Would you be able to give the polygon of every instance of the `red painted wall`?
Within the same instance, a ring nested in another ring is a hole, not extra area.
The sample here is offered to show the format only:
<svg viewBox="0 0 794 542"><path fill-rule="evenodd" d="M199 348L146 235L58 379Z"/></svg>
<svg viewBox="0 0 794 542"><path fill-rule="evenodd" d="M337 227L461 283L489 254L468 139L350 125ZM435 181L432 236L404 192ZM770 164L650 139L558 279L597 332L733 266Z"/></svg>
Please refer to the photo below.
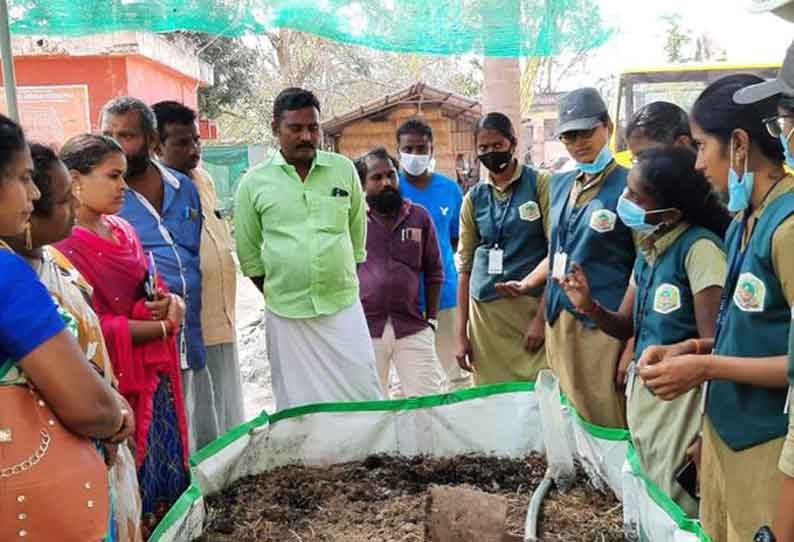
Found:
<svg viewBox="0 0 794 542"><path fill-rule="evenodd" d="M81 57L57 56L20 56L15 59L17 86L46 86L84 84L88 86L90 116L92 128L97 130L101 108L106 103L116 96L129 95L137 97L150 104L163 100L174 100L179 101L194 109L198 107L197 95L198 81L183 75L161 64L136 55L127 56Z"/></svg>
<svg viewBox="0 0 794 542"><path fill-rule="evenodd" d="M187 77L149 59L137 56L126 57L127 92L131 95L139 98L150 105L163 100L173 100L183 103L194 110L198 110L198 101L197 94L198 82L194 79Z"/></svg>

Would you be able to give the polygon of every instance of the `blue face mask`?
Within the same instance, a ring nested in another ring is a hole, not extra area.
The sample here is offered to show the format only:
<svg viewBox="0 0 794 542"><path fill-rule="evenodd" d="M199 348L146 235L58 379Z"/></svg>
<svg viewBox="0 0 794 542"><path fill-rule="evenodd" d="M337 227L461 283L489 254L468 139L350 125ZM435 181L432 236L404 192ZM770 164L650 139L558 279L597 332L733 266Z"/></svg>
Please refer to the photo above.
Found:
<svg viewBox="0 0 794 542"><path fill-rule="evenodd" d="M784 150L785 160L786 163L789 167L794 168L794 155L791 153L789 145L789 139L794 131L794 129L792 129L787 136L781 133L779 137Z"/></svg>
<svg viewBox="0 0 794 542"><path fill-rule="evenodd" d="M579 170L590 175L595 175L601 173L609 164L613 160L613 155L607 143L602 149L592 163L582 163L576 162L576 165Z"/></svg>
<svg viewBox="0 0 794 542"><path fill-rule="evenodd" d="M646 222L647 215L667 212L673 210L672 208L648 211L630 200L626 198L626 191L620 196L617 207L617 213L622 222L629 228L643 234L649 235L654 233L664 224L661 223L653 225Z"/></svg>
<svg viewBox="0 0 794 542"><path fill-rule="evenodd" d="M748 157L746 154L744 172L741 178L733 167L733 146L731 146L730 158L731 164L728 176L728 190L729 194L728 211L735 213L747 209L750 203L754 185L754 172L748 171Z"/></svg>

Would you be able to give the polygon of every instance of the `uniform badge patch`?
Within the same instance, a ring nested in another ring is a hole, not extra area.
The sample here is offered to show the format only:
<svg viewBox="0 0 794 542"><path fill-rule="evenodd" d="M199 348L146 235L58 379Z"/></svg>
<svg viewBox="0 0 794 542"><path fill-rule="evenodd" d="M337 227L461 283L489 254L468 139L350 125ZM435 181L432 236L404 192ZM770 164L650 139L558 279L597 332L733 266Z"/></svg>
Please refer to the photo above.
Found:
<svg viewBox="0 0 794 542"><path fill-rule="evenodd" d="M528 201L520 206L518 209L521 220L528 221L532 222L538 220L541 216L540 210L537 202L533 201Z"/></svg>
<svg viewBox="0 0 794 542"><path fill-rule="evenodd" d="M600 209L592 213L590 219L590 227L594 230L600 233L605 233L614 230L617 218L615 213L606 209Z"/></svg>
<svg viewBox="0 0 794 542"><path fill-rule="evenodd" d="M654 303L653 308L655 312L662 314L669 314L681 308L681 300L680 291L678 287L672 284L664 283L657 288L654 295Z"/></svg>
<svg viewBox="0 0 794 542"><path fill-rule="evenodd" d="M751 273L742 273L739 277L733 297L734 302L742 311L749 312L762 312L764 308L765 297L766 293L766 287L763 281Z"/></svg>

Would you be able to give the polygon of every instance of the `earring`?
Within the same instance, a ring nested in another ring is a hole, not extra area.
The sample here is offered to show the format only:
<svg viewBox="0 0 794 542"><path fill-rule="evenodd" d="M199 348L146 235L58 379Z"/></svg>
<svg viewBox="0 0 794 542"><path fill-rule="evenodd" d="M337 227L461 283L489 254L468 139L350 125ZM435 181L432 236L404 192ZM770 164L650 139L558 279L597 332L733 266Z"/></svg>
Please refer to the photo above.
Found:
<svg viewBox="0 0 794 542"><path fill-rule="evenodd" d="M33 246L32 237L32 233L31 224L32 223L28 222L25 227L25 248L28 250L32 250Z"/></svg>

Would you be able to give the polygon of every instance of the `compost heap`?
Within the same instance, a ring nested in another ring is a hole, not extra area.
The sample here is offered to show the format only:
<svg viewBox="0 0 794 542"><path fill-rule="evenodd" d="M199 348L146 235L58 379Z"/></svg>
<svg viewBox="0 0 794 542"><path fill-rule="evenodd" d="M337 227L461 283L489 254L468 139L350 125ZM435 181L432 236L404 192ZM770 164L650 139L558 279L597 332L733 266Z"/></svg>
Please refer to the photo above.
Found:
<svg viewBox="0 0 794 542"><path fill-rule="evenodd" d="M240 480L221 493L208 499L203 542L280 541L309 542L400 542L423 541L425 537L425 500L430 485L467 486L508 498L508 532L522 536L526 513L532 493L539 484L546 469L545 457L535 455L522 459L505 459L475 455L448 458L370 456L366 460L322 468L291 465ZM543 541L619 542L623 540L622 507L613 495L594 489L580 469L576 484L564 495L552 489L545 499L540 518L540 536Z"/></svg>

